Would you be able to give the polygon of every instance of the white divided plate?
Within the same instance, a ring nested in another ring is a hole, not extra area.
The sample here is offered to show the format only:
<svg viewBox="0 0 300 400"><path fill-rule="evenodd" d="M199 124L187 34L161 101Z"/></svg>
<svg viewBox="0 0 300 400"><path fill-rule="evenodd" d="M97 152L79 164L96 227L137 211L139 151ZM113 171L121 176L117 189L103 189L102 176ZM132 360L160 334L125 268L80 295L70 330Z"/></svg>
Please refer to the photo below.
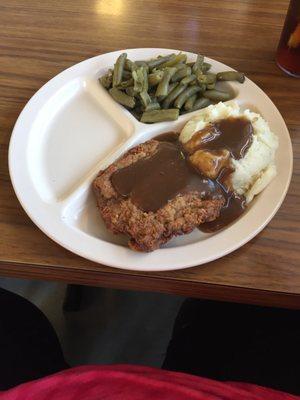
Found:
<svg viewBox="0 0 300 400"><path fill-rule="evenodd" d="M165 131L179 130L193 113L181 116L177 121L152 124L143 124L136 120L127 110L115 103L98 82L98 78L110 68L122 51L117 51L86 60L62 72L42 87L27 104L17 120L10 142L9 155L9 169L14 188L20 202L29 216L41 230L56 242L73 252L88 259L111 266L125 269L149 271L172 270L203 264L223 256L243 245L261 231L274 215L283 201L289 185L292 171L292 149L288 131L279 111L263 91L248 79L242 84L230 83L231 88L235 91L237 100L241 107L260 112L280 139L276 158L278 174L272 182L252 203L243 216L226 229L214 234L205 234L196 229L193 233L173 239L164 248L145 254L132 251L126 245L126 238L110 234L106 229L97 211L95 200L91 191L91 183L98 171L106 167L128 149ZM149 49L125 49L131 60L145 59L176 51L168 49ZM214 72L232 68L208 58ZM187 53L190 61L195 60L196 54Z"/></svg>

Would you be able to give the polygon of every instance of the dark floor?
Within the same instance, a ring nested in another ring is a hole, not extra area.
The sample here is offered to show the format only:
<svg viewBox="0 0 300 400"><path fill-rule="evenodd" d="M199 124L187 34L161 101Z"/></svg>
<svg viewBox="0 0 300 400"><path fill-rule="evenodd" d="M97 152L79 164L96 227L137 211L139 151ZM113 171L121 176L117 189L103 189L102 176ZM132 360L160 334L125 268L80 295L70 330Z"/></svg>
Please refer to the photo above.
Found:
<svg viewBox="0 0 300 400"><path fill-rule="evenodd" d="M83 294L81 310L77 312L63 312L62 306L66 291L66 285L61 283L52 283L6 278L0 278L0 287L21 295L37 305L46 315L54 327L60 339L67 362L72 365L78 365L92 363L128 363L143 364L151 366L161 366L171 334L173 323L179 308L183 300L181 297L142 292L122 291L92 287L83 287Z"/></svg>
<svg viewBox="0 0 300 400"><path fill-rule="evenodd" d="M103 364L120 363L139 364L164 368L220 380L248 382L300 395L299 371L300 350L299 344L300 326L299 311L259 307L239 304L187 299L179 297L152 293L123 291L90 287L82 287L82 299L80 311L62 311L67 288L66 284L27 281L1 278L0 287L23 296L39 307L49 319L57 333L61 343L67 363L72 366L87 364ZM176 317L176 322L171 343L170 338Z"/></svg>

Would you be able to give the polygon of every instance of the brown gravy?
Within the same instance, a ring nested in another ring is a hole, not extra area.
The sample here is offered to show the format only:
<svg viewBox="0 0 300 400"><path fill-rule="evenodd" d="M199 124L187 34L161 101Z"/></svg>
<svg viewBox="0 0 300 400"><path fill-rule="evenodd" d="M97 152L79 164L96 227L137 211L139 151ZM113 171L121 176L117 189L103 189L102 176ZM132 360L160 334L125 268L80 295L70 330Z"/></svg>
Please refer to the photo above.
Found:
<svg viewBox="0 0 300 400"><path fill-rule="evenodd" d="M155 140L163 142L176 142L179 138L179 133L171 131L172 132L167 132L160 134L153 138L155 139Z"/></svg>
<svg viewBox="0 0 300 400"><path fill-rule="evenodd" d="M228 166L224 168L216 179L208 179L197 172L190 164L188 157L191 152L186 145L183 149L178 139L178 133L172 132L167 132L154 138L160 142L156 153L150 157L142 159L130 165L115 172L111 178L114 188L121 196L130 197L133 203L145 212L156 211L177 195L186 193L192 190L200 192L203 199L212 199L222 195L225 199L225 204L221 210L220 216L214 221L205 223L199 226L203 232L212 232L221 229L239 217L245 210L245 197L235 195L228 184L232 170ZM211 133L207 128L196 133L190 141L192 152L198 149L217 150L227 149L233 158L238 159L242 158L250 146L252 141L253 128L251 123L244 118L234 118L230 117L210 125Z"/></svg>
<svg viewBox="0 0 300 400"><path fill-rule="evenodd" d="M202 130L194 134L192 138L187 144L187 150L190 146L194 151L200 149L215 150L226 149L230 152L232 157L236 159L239 159L243 157L250 146L252 142L253 128L251 122L242 117L234 118L233 116L208 125Z"/></svg>
<svg viewBox="0 0 300 400"><path fill-rule="evenodd" d="M217 231L225 227L238 218L245 210L246 204L244 196L240 196L236 194L232 191L231 186L230 176L233 171L231 168L227 167L222 170L217 178L217 181L220 186L222 190L222 193L225 199L225 204L221 209L219 217L213 221L201 224L198 228L202 231L208 233Z"/></svg>
<svg viewBox="0 0 300 400"><path fill-rule="evenodd" d="M130 197L133 203L145 212L156 211L167 203L171 199L180 193L182 194L192 190L197 191L202 194L203 198L211 198L222 194L217 183L198 174L192 169L186 161L185 157L180 148L179 143L160 142L157 151L153 156L142 159L130 165L115 172L112 176L111 180L116 191L121 195L125 197Z"/></svg>
<svg viewBox="0 0 300 400"><path fill-rule="evenodd" d="M245 208L245 200L243 196L237 196L232 193L228 193L226 197L226 204L221 208L220 216L213 221L209 222L205 222L198 227L201 231L209 233L210 232L214 232L219 230L223 228L228 225L235 220L244 212Z"/></svg>

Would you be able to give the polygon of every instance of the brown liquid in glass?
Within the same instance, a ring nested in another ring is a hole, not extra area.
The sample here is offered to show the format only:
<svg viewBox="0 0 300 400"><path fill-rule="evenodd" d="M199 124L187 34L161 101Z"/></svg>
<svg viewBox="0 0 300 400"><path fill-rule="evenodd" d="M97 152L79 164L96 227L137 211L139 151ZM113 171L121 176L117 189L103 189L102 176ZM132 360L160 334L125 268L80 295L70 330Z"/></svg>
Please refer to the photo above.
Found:
<svg viewBox="0 0 300 400"><path fill-rule="evenodd" d="M276 60L279 67L289 74L300 77L300 0L291 0L285 21L280 40L277 51Z"/></svg>

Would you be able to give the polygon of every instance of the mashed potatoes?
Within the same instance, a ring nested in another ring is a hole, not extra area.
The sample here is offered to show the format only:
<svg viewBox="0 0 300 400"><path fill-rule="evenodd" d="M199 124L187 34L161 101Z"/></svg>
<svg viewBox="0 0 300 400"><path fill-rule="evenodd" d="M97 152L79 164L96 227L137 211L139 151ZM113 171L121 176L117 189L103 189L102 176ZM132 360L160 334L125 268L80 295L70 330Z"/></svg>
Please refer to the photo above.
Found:
<svg viewBox="0 0 300 400"><path fill-rule="evenodd" d="M215 105L212 105L198 112L184 127L180 135L180 140L184 143L188 142L195 133L205 128L209 123L214 122L231 117L243 117L247 119L252 123L253 129L253 139L249 148L244 157L238 160L231 158L230 163L234 170L231 176L233 188L238 194L245 196L247 203L251 202L254 196L262 191L276 175L276 168L274 160L276 150L278 146L278 140L276 136L270 129L267 122L258 114L249 110L241 111L236 101L225 103L221 102Z"/></svg>

